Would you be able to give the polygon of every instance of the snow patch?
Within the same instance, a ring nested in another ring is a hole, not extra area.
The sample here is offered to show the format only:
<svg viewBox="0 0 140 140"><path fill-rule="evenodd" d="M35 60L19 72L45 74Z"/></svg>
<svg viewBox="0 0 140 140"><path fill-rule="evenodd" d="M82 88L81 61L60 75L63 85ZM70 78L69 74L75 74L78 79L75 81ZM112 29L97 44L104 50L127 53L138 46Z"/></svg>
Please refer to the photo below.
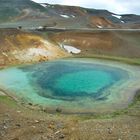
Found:
<svg viewBox="0 0 140 140"><path fill-rule="evenodd" d="M69 45L62 45L61 47L65 49L68 53L72 53L77 54L81 52L81 50Z"/></svg>
<svg viewBox="0 0 140 140"><path fill-rule="evenodd" d="M123 21L121 21L121 23L126 23Z"/></svg>
<svg viewBox="0 0 140 140"><path fill-rule="evenodd" d="M122 16L118 15L111 14L113 15L111 16L117 17L115 18L121 19Z"/></svg>
<svg viewBox="0 0 140 140"><path fill-rule="evenodd" d="M102 26L98 25L96 26L99 28L104 28Z"/></svg>
<svg viewBox="0 0 140 140"><path fill-rule="evenodd" d="M39 26L38 29L43 29L43 26Z"/></svg>
<svg viewBox="0 0 140 140"><path fill-rule="evenodd" d="M72 18L75 18L77 16L71 15Z"/></svg>
<svg viewBox="0 0 140 140"><path fill-rule="evenodd" d="M41 3L39 3L40 5L46 8L46 5Z"/></svg>
<svg viewBox="0 0 140 140"><path fill-rule="evenodd" d="M60 16L65 18L69 18L69 16L67 15L60 15Z"/></svg>

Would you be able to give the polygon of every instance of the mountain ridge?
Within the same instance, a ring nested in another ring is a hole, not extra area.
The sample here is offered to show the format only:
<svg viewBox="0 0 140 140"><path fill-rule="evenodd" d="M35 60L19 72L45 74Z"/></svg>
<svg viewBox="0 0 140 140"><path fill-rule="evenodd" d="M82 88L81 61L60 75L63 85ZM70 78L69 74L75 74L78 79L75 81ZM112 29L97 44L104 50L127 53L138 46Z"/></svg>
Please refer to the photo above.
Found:
<svg viewBox="0 0 140 140"><path fill-rule="evenodd" d="M7 0L1 0L0 9L0 28L11 28L11 27L15 28L19 26L21 26L25 28L37 28L41 26L49 27L50 26L58 28L88 28L96 28L94 29L101 28L139 28L140 24L140 17L139 15L131 14L119 15L111 12L107 10L99 9L92 9L75 6L68 6L56 4L54 5L46 3L37 3L33 1L29 0L11 0L13 1Z"/></svg>

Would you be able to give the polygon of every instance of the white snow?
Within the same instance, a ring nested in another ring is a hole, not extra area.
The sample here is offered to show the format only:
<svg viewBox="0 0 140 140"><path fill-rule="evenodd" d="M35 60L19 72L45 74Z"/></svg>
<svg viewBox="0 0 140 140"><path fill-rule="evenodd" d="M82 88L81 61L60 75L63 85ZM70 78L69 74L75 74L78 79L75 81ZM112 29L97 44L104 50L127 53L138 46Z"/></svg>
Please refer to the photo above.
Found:
<svg viewBox="0 0 140 140"><path fill-rule="evenodd" d="M65 14L59 16L66 18L70 18L69 17L68 15L63 15Z"/></svg>
<svg viewBox="0 0 140 140"><path fill-rule="evenodd" d="M121 19L122 16L118 15L111 14L113 15L111 16L117 17L115 18Z"/></svg>
<svg viewBox="0 0 140 140"><path fill-rule="evenodd" d="M44 4L39 3L40 5L46 8L46 5Z"/></svg>
<svg viewBox="0 0 140 140"><path fill-rule="evenodd" d="M43 26L39 26L38 29L43 29Z"/></svg>
<svg viewBox="0 0 140 140"><path fill-rule="evenodd" d="M63 47L68 53L72 53L77 54L81 52L81 50L69 45L62 45L62 49Z"/></svg>
<svg viewBox="0 0 140 140"><path fill-rule="evenodd" d="M75 18L75 16L73 15L70 16L73 18Z"/></svg>
<svg viewBox="0 0 140 140"><path fill-rule="evenodd" d="M75 15L71 15L61 14L60 16L64 18L75 18L76 16Z"/></svg>
<svg viewBox="0 0 140 140"><path fill-rule="evenodd" d="M46 8L47 7L51 7L51 5L49 4L44 4Z"/></svg>
<svg viewBox="0 0 140 140"><path fill-rule="evenodd" d="M121 23L126 23L123 21L121 21Z"/></svg>
<svg viewBox="0 0 140 140"><path fill-rule="evenodd" d="M98 25L96 26L99 28L104 28L102 26Z"/></svg>

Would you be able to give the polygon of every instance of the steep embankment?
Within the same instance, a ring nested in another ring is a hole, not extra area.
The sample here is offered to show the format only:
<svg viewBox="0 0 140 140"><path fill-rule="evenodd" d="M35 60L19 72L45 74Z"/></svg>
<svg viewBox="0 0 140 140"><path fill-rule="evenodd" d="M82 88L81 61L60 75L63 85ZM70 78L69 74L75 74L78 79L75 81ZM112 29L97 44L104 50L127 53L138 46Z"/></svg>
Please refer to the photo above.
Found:
<svg viewBox="0 0 140 140"><path fill-rule="evenodd" d="M0 32L0 66L4 66L8 64L15 64L32 62L36 62L40 61L53 59L67 56L67 53L65 52L60 48L56 45L47 40L46 40L38 35L32 33L26 32L20 30L14 29L1 29Z"/></svg>
<svg viewBox="0 0 140 140"><path fill-rule="evenodd" d="M81 53L75 55L80 56L91 57L95 55L106 56L114 57L133 58L140 58L140 41L139 43L140 36L140 32L138 31L96 31L92 32L64 32L51 34L49 37L53 40L60 43L61 44L70 45L76 47L76 48L81 50Z"/></svg>

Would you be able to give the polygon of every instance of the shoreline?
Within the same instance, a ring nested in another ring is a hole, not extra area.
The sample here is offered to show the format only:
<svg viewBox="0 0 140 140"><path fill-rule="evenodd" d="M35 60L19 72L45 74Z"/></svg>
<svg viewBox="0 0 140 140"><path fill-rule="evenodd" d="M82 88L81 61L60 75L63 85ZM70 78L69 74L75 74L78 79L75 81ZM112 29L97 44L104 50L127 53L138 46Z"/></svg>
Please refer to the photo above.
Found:
<svg viewBox="0 0 140 140"><path fill-rule="evenodd" d="M10 96L8 92L4 89L3 90L0 86L0 93L3 93L1 94L0 94L0 98L2 96L9 97L16 102L18 102L18 99L16 97Z"/></svg>
<svg viewBox="0 0 140 140"><path fill-rule="evenodd" d="M8 129L4 129L1 131L3 135L1 140L12 139L19 139L23 140L32 138L36 139L45 138L41 140L45 140L51 138L51 137L61 139L61 136L65 140L73 139L75 140L79 139L83 140L88 139L113 139L111 138L118 139L125 139L123 140L134 139L139 140L139 132L140 128L139 121L139 116L140 112L139 110L140 104L140 100L138 96L138 90L135 95L131 104L126 108L109 113L103 114L63 114L60 112L56 112L52 113L32 105L26 104L23 102L18 102L21 100L14 100L10 97L4 96L5 97L0 96L0 122L6 122L6 124L2 123L2 128L8 127Z"/></svg>
<svg viewBox="0 0 140 140"><path fill-rule="evenodd" d="M132 109L134 109L132 108L136 106L134 105L137 105L140 100L140 89L137 90L134 95L134 98L132 99L130 104L128 104L128 106L122 109L118 109L114 111L99 113L95 112L80 113L63 112L55 111L44 110L41 106L36 106L35 104L31 104L30 106L30 103L22 102L15 97L11 96L9 96L8 92L0 88L0 92L2 92L6 95L0 95L0 99L2 97L8 97L18 105L19 103L22 107L26 107L24 108L34 111L38 111L43 113L43 112L49 115L49 114L52 115L57 116L58 114L63 116L67 116L69 117L73 116L83 119L81 118L87 117L87 119L99 119L106 118L110 117L108 118L113 118L117 116L124 115L128 113L127 110Z"/></svg>
<svg viewBox="0 0 140 140"><path fill-rule="evenodd" d="M45 62L49 62L54 61L66 59L86 59L101 60L113 62L116 62L130 65L135 66L140 66L140 62L137 61L140 61L140 58L126 58L114 56L108 56L104 55L106 56L100 55L86 56L82 56L72 55L70 56L68 56L54 59L50 60L38 61L34 62L33 60L33 62L19 63L16 64L15 62L15 64L13 63L1 66L0 65L0 70L5 69L12 67L21 66L27 65L31 65Z"/></svg>
<svg viewBox="0 0 140 140"><path fill-rule="evenodd" d="M129 104L128 102L127 107L122 108L124 107L120 107L120 109L115 109L117 110L111 111L109 111L110 115L112 112L120 111L118 110L124 110L128 108L130 105L131 107L131 103L132 104L136 101L137 97L137 94L139 94L138 91L139 93L140 89L136 89L138 90L134 93L132 98L130 99L129 97ZM7 96L8 96L17 102L20 102L20 98L18 101L18 97L17 99L14 95L14 97L9 95L9 94L5 89L1 88L0 87L0 92L2 92ZM70 112L64 112L60 114L65 114L63 115L68 114L68 115L71 114L69 115L76 114L85 114L83 115L88 114L92 114L97 113L95 110L95 112L91 113L93 112L85 113L76 113L78 112L74 113ZM49 113L55 112L53 114L57 113L55 110L53 111L49 111ZM95 61L97 60L95 59L90 59ZM24 64L27 65L33 65L31 64ZM25 101L25 105L29 104L27 103L29 102L26 103ZM59 59L63 61L65 59ZM23 66L21 65L15 65L18 66ZM86 58L84 59L88 59L90 58ZM98 61L101 59L97 59ZM99 112L99 114L103 114L101 113ZM34 105L35 104L31 105L34 106ZM54 61L53 59L52 61ZM40 61L39 63L41 63ZM119 61L118 63L120 63ZM36 62L35 64L37 64ZM12 67L14 67L13 65ZM8 66L7 68L9 68ZM40 106L39 104L38 106ZM80 58L79 59L80 61ZM82 62L82 59L81 60Z"/></svg>

